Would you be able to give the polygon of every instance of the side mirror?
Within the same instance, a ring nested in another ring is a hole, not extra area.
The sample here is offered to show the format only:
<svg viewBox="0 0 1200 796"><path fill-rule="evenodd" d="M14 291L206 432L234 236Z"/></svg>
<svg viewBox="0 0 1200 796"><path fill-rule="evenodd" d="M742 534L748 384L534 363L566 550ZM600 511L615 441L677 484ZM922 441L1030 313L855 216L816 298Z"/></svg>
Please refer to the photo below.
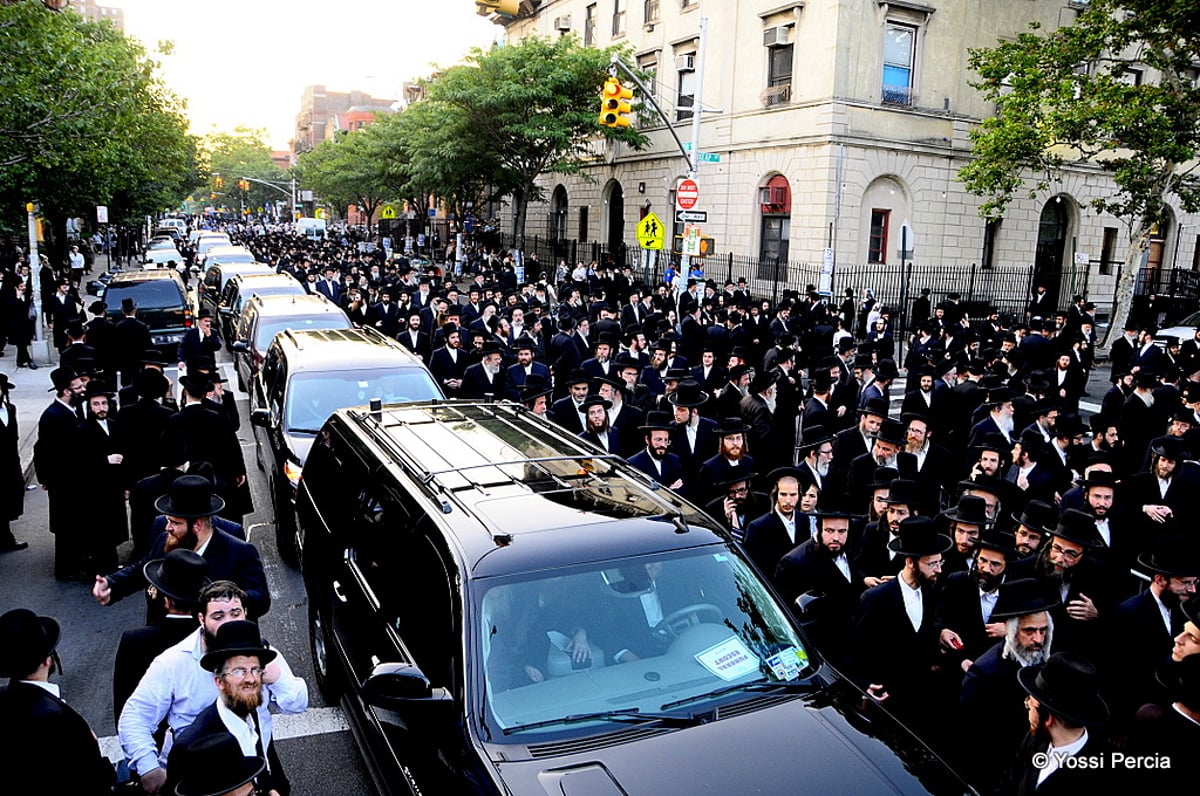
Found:
<svg viewBox="0 0 1200 796"><path fill-rule="evenodd" d="M103 289L103 285L98 281L95 280L88 282L85 289L88 295L95 296L99 295L99 291Z"/></svg>
<svg viewBox="0 0 1200 796"><path fill-rule="evenodd" d="M400 703L449 701L450 698L445 689L432 687L430 682L416 665L401 663L383 663L375 666L370 675L362 682L362 695L365 702L373 706L386 708Z"/></svg>
<svg viewBox="0 0 1200 796"><path fill-rule="evenodd" d="M269 428L271 424L271 417L269 409L261 408L251 410L250 415L250 421L252 425L265 428Z"/></svg>
<svg viewBox="0 0 1200 796"><path fill-rule="evenodd" d="M234 352L245 353L249 353L249 349L248 340L237 340L232 343L231 347Z"/></svg>

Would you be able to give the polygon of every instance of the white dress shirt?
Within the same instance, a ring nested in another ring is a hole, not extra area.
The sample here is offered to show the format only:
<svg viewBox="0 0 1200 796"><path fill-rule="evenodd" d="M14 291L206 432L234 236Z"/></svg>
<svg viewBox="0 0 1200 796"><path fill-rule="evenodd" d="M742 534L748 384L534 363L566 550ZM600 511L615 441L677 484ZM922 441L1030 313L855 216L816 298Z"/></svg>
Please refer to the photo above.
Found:
<svg viewBox="0 0 1200 796"><path fill-rule="evenodd" d="M1039 773L1036 787L1040 786L1049 776L1060 768L1061 760L1065 757L1072 757L1079 753L1087 743L1088 733L1085 727L1079 739L1062 747L1049 746L1046 751L1046 765Z"/></svg>
<svg viewBox="0 0 1200 796"><path fill-rule="evenodd" d="M896 577L899 584L903 599L905 611L915 632L920 632L923 619L923 594L921 589L910 587L901 575Z"/></svg>

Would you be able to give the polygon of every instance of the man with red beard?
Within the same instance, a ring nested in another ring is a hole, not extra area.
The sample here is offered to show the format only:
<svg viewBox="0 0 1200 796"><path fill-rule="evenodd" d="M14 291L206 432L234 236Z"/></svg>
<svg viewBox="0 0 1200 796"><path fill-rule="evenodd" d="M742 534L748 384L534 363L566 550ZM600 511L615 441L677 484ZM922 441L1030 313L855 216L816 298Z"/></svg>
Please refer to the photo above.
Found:
<svg viewBox="0 0 1200 796"><path fill-rule="evenodd" d="M287 796L290 792L290 786L274 747L269 728L260 724L258 711L263 705L263 687L268 665L279 655L261 639L257 623L245 620L226 622L216 631L214 642L200 661L202 668L212 673L217 692L217 700L198 714L192 724L177 734L169 756L167 769L173 781L187 765L180 765L197 742L212 735L229 734L238 742L243 756L265 758L267 765L254 780L256 792L276 796ZM175 792L170 783L167 792Z"/></svg>
<svg viewBox="0 0 1200 796"><path fill-rule="evenodd" d="M118 736L131 768L139 777L144 792L161 793L168 777L167 765L175 738L212 704L218 693L213 677L202 668L205 654L220 646L218 635L223 624L246 619L245 593L230 581L215 581L201 591L197 613L199 628L155 658L128 700L117 722ZM282 655L270 660L260 661L261 684L266 692L255 714L257 718L256 732L269 740L273 716L266 708L271 702L284 713L301 713L309 706L306 682L294 675ZM170 729L160 751L155 741L155 732L164 719Z"/></svg>
<svg viewBox="0 0 1200 796"><path fill-rule="evenodd" d="M145 588L148 584L144 574L145 565L153 560L163 558L173 549L189 549L200 553L205 560L207 573L212 579L233 581L247 593L247 608L256 618L264 615L270 609L270 596L261 559L255 546L213 527L212 517L224 508L223 499L214 494L212 482L201 476L188 475L177 478L170 486L167 494L157 500L154 507L167 518L166 529L155 538L143 559L107 576L97 575L92 592L98 604L107 605ZM157 602L148 603L147 624L161 617L161 608Z"/></svg>

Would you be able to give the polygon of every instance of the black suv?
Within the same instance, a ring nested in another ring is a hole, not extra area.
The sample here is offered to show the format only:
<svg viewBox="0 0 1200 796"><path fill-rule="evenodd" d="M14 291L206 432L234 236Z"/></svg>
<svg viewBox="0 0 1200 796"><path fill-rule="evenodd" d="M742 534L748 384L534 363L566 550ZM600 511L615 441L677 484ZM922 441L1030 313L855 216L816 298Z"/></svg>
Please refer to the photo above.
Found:
<svg viewBox="0 0 1200 796"><path fill-rule="evenodd" d="M445 402L338 410L321 429L305 467L296 504L316 683L330 699L339 696L380 793L893 793L965 793L971 790L909 732L817 656L769 586L712 518L624 463L512 403Z"/></svg>
<svg viewBox="0 0 1200 796"><path fill-rule="evenodd" d="M168 361L175 361L178 346L184 335L194 322L185 286L177 272L171 269L126 271L115 273L103 289L103 297L109 318L115 322L122 317L121 304L126 297L133 299L137 307L137 318L149 326L152 345L164 355ZM88 293L100 293L100 282L95 282L88 285Z"/></svg>
<svg viewBox="0 0 1200 796"><path fill-rule="evenodd" d="M265 471L275 510L277 543L281 557L288 562L296 561L294 510L295 490L313 440L329 415L339 408L368 404L377 399L388 402L424 401L444 396L422 361L396 341L371 330L347 329L313 329L302 331L286 329L275 336L250 387L251 422L255 428L257 463Z"/></svg>

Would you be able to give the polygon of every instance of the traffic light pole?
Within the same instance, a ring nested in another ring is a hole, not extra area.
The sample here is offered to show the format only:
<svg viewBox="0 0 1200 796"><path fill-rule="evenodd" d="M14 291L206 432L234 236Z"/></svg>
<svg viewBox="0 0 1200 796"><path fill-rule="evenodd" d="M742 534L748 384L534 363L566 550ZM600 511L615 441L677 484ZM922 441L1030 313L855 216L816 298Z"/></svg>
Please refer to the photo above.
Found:
<svg viewBox="0 0 1200 796"><path fill-rule="evenodd" d="M699 34L697 54L697 79L693 100L692 123L692 151L689 152L675 131L671 121L654 99L654 95L628 67L614 55L610 63L609 74L616 78L618 71L632 81L639 89L643 98L649 102L672 136L688 164L688 177L693 180L697 178L700 152L699 142L701 131L702 95L703 79L706 56L706 45L708 21L707 17L701 17L699 25ZM681 269L690 270L690 255L681 255Z"/></svg>
<svg viewBox="0 0 1200 796"><path fill-rule="evenodd" d="M272 182L260 179L242 176L239 179L254 183L263 185L274 189L289 197L291 201L291 209L294 218L297 206L296 199L296 183L294 175L291 179L291 192L283 187Z"/></svg>

